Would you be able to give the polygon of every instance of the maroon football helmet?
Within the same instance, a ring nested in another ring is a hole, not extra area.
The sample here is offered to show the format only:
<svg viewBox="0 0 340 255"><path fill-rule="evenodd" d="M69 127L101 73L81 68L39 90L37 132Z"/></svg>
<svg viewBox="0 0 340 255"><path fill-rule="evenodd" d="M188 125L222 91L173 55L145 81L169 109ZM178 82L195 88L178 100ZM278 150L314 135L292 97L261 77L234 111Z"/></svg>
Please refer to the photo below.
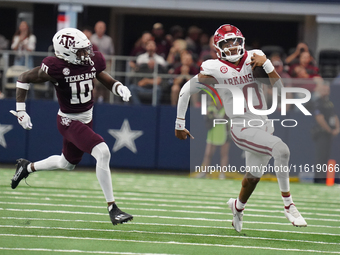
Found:
<svg viewBox="0 0 340 255"><path fill-rule="evenodd" d="M241 32L238 28L230 24L226 24L219 27L216 31L214 35L214 45L217 52L218 57L225 60L232 62L236 62L244 55L245 51L244 46L245 42L245 38L243 36Z"/></svg>

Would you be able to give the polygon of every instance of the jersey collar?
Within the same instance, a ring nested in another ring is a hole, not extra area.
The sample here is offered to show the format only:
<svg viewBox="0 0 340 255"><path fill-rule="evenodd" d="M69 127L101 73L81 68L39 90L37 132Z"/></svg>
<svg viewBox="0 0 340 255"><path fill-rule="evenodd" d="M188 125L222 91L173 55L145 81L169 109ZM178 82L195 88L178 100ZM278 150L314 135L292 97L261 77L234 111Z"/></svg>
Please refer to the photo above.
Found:
<svg viewBox="0 0 340 255"><path fill-rule="evenodd" d="M246 50L245 52L237 66L236 66L232 63L231 62L220 59L218 59L218 60L227 65L233 68L239 72L240 72L244 63L247 58L248 54Z"/></svg>

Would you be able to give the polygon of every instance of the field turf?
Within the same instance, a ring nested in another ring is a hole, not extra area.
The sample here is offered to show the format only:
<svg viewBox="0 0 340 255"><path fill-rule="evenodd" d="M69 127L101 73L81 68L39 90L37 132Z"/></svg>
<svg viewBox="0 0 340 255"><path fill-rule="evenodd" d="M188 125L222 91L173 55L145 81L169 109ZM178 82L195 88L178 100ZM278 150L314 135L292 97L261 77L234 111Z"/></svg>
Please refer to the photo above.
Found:
<svg viewBox="0 0 340 255"><path fill-rule="evenodd" d="M15 191L10 188L10 180L14 173L13 169L0 169L0 254L40 255L51 254L183 254L286 254L340 254L340 185L329 187L324 185L292 183L291 190L295 204L308 223L308 228L296 228L284 217L282 201L277 183L266 181L260 182L246 207L242 233L237 233L231 225L232 216L226 203L230 197L236 198L241 185L239 180L231 180L195 179L182 176L130 173L112 173L114 192L117 204L123 210L133 215L135 220L125 224L114 226L110 222L105 201L94 171L65 171L37 172L28 177L27 182L29 187L22 181Z"/></svg>

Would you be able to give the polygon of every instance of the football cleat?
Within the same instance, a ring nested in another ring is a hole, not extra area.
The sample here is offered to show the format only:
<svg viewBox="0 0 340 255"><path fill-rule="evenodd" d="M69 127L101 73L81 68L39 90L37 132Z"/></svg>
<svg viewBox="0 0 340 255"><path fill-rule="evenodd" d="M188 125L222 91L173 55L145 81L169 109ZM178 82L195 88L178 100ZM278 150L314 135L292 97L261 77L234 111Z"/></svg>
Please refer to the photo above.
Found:
<svg viewBox="0 0 340 255"><path fill-rule="evenodd" d="M307 223L301 215L294 204L293 203L284 208L284 213L286 217L294 226L299 227L307 227Z"/></svg>
<svg viewBox="0 0 340 255"><path fill-rule="evenodd" d="M113 204L111 204L108 208L109 213L111 221L113 225L122 224L125 222L131 221L133 218L133 216L124 212L119 209L115 203Z"/></svg>
<svg viewBox="0 0 340 255"><path fill-rule="evenodd" d="M227 203L232 212L233 216L233 217L232 225L238 233L239 232L242 230L243 220L243 210L240 211L236 209L236 199L233 199L231 197Z"/></svg>
<svg viewBox="0 0 340 255"><path fill-rule="evenodd" d="M17 187L21 180L28 177L29 173L27 169L28 164L32 163L31 162L25 159L21 158L17 160L17 166L15 174L11 180L12 181L11 184L12 189L14 189Z"/></svg>

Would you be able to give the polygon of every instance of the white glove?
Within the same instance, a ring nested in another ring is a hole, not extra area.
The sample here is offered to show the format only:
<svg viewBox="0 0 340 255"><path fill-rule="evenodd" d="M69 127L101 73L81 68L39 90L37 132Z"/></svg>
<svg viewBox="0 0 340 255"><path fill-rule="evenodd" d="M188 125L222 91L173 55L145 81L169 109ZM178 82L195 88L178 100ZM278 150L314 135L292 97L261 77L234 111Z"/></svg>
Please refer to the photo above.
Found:
<svg viewBox="0 0 340 255"><path fill-rule="evenodd" d="M125 86L123 85L119 85L117 89L118 94L122 97L123 101L128 102L130 97L131 97L131 93L129 89Z"/></svg>
<svg viewBox="0 0 340 255"><path fill-rule="evenodd" d="M33 125L32 125L30 116L25 112L27 111L18 111L10 110L10 114L11 113L18 118L18 122L23 128L27 130L31 130Z"/></svg>

